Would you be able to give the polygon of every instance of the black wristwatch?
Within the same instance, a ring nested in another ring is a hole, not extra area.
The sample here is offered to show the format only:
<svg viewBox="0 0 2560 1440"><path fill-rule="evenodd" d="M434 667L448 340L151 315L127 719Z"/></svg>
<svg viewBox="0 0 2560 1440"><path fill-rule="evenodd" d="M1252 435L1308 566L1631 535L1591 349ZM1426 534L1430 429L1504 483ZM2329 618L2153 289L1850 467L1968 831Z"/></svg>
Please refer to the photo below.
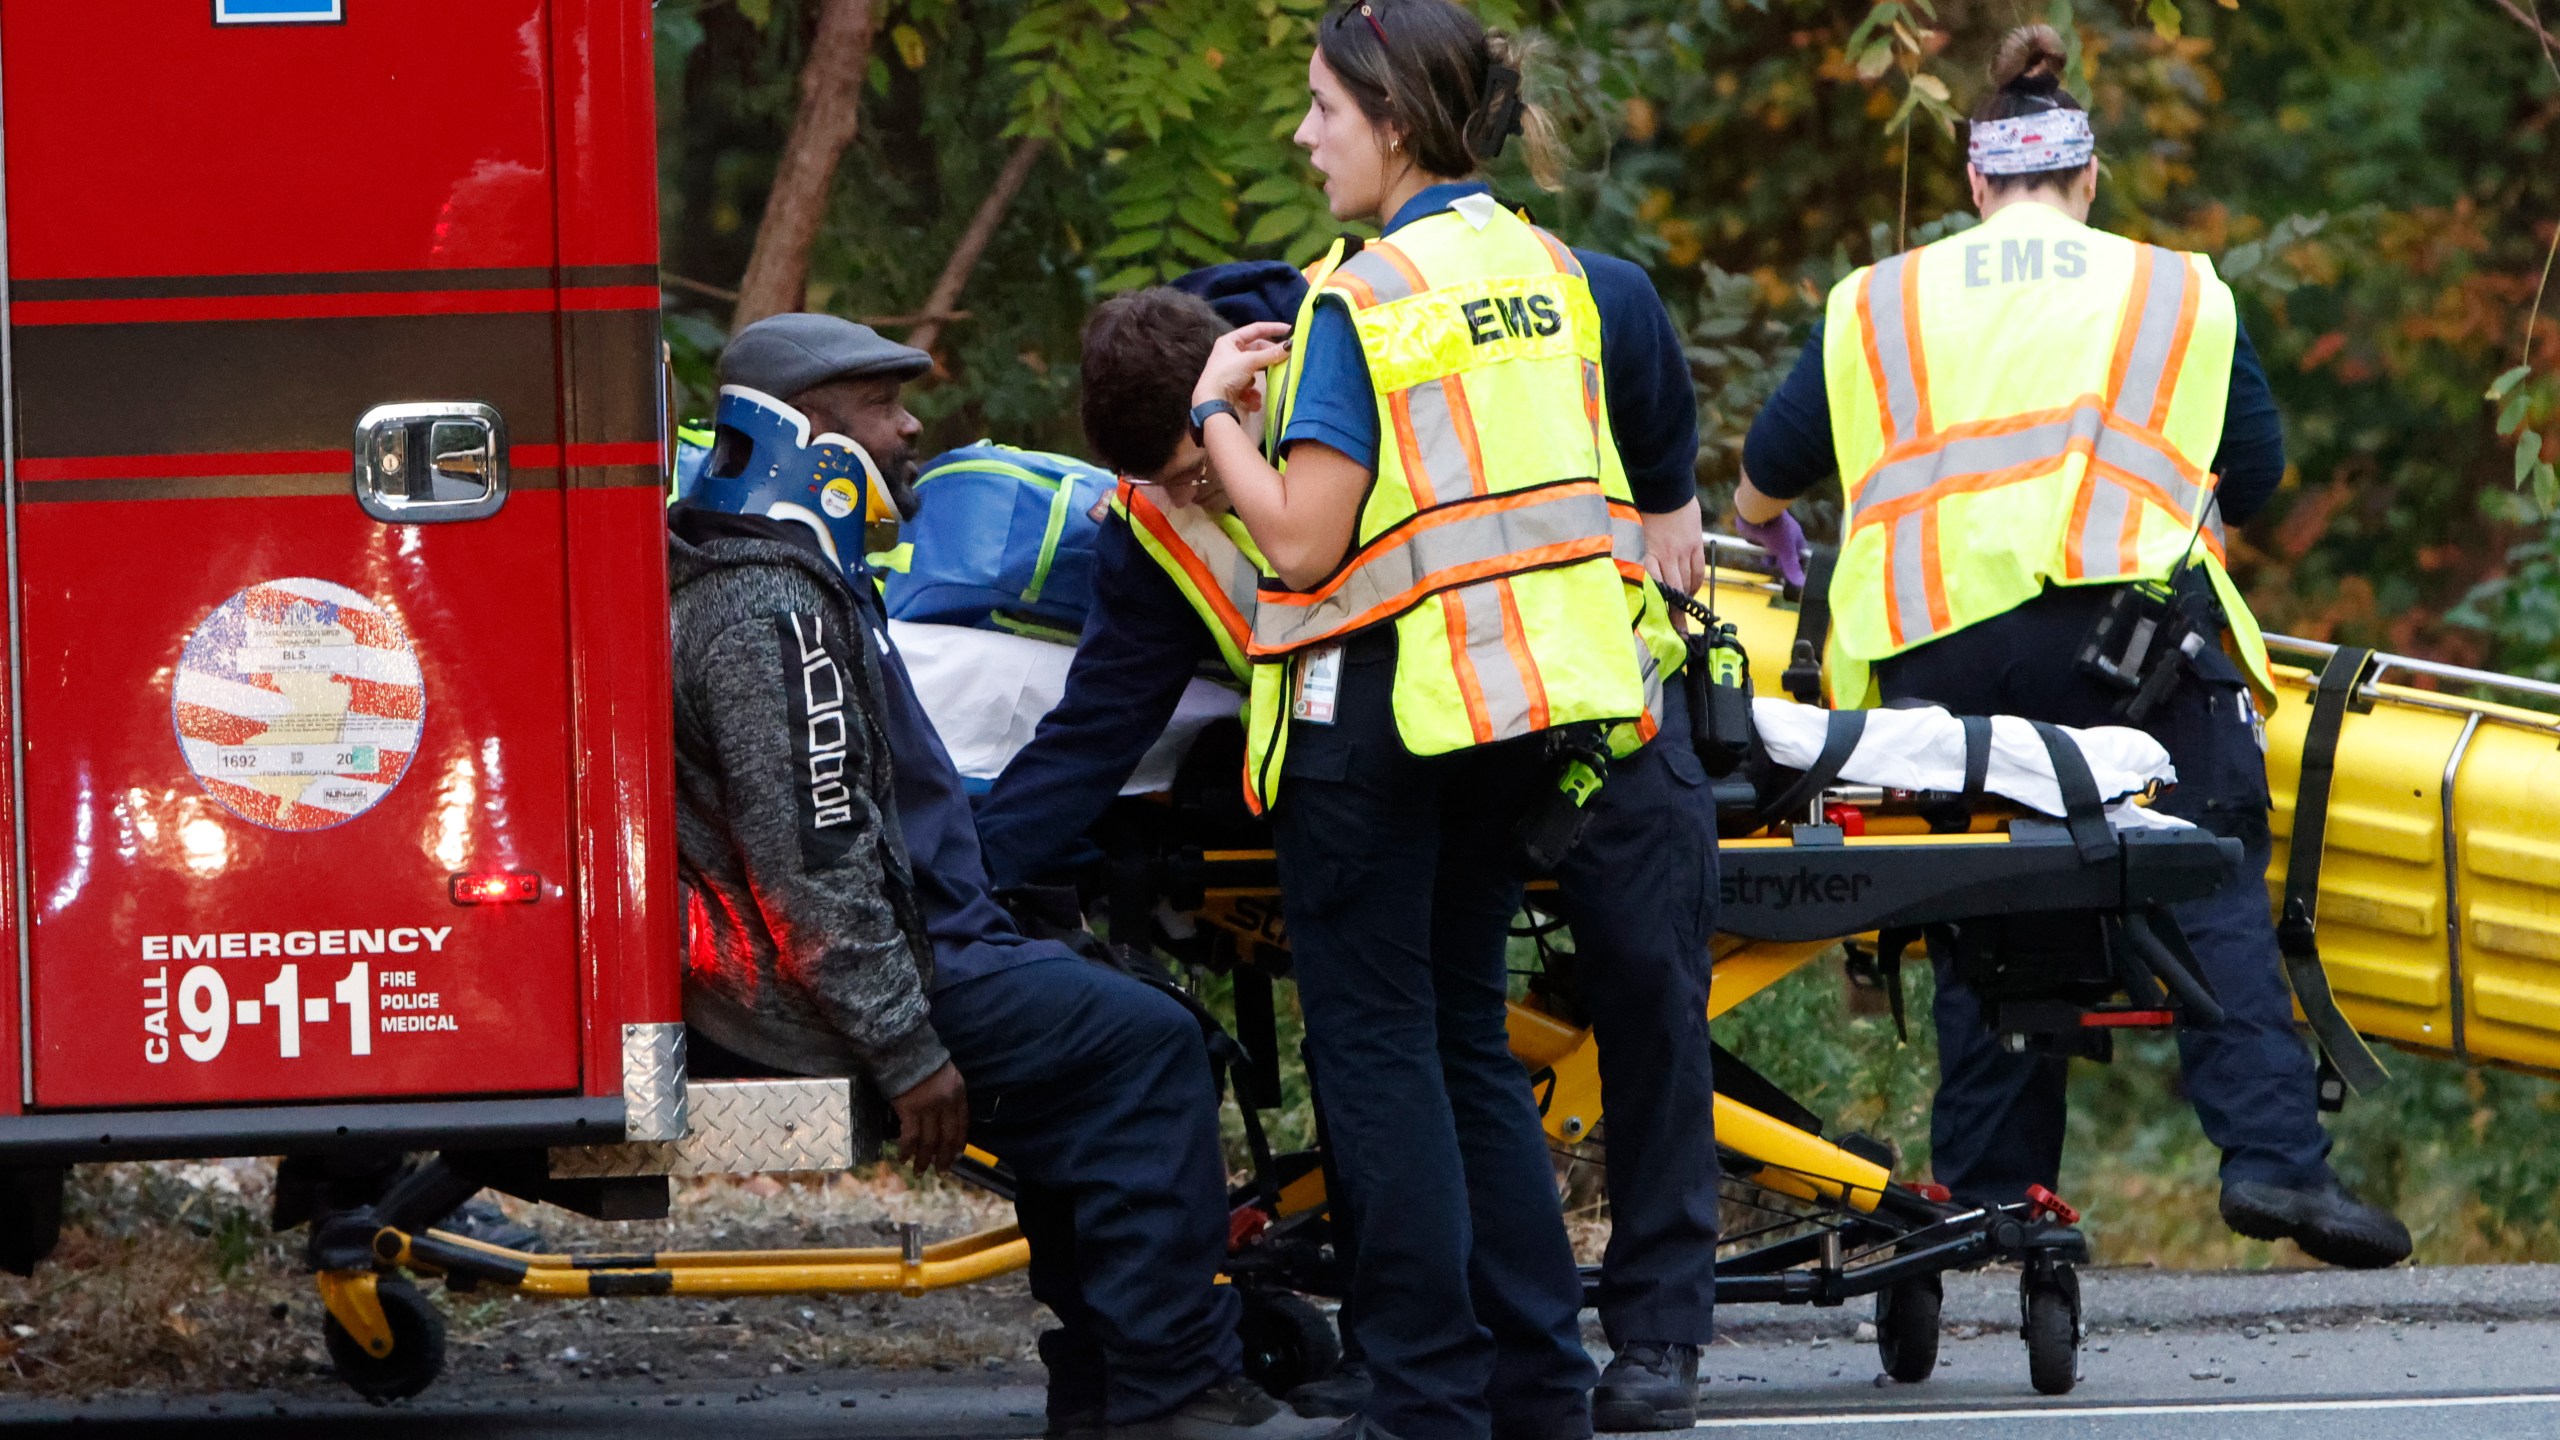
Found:
<svg viewBox="0 0 2560 1440"><path fill-rule="evenodd" d="M1204 428L1207 422L1216 415L1223 414L1236 417L1241 424L1241 416L1236 407L1225 398L1214 398L1194 406L1189 413L1189 433L1195 445L1206 446Z"/></svg>

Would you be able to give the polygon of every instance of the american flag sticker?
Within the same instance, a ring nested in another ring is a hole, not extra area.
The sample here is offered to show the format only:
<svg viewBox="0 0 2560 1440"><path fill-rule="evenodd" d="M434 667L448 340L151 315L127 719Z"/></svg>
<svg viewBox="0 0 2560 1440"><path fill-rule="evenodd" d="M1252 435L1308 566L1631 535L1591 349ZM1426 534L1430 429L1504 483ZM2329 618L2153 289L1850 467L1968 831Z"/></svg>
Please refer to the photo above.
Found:
<svg viewBox="0 0 2560 1440"><path fill-rule="evenodd" d="M187 638L174 683L173 723L186 763L208 794L239 818L270 829L304 831L332 828L365 813L397 787L418 747L426 704L421 669L406 633L392 613L346 587L318 579L292 577L249 586L226 600Z"/></svg>

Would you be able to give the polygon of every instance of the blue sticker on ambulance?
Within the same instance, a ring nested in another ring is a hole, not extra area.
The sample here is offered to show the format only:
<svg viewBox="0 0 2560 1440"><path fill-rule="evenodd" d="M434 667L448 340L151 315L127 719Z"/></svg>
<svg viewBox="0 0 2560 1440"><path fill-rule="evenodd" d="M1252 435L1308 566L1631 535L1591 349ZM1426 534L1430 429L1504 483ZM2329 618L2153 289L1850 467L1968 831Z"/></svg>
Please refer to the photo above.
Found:
<svg viewBox="0 0 2560 1440"><path fill-rule="evenodd" d="M343 20L343 0L214 0L214 18L217 25L295 23L333 23Z"/></svg>

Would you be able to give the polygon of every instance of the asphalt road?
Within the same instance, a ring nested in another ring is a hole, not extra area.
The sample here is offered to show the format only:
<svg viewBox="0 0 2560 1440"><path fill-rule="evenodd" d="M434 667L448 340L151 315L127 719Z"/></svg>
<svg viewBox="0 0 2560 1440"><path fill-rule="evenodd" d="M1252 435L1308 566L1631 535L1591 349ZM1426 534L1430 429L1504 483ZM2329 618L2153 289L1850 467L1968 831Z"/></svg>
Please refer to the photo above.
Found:
<svg viewBox="0 0 2560 1440"><path fill-rule="evenodd" d="M2117 1271L2084 1277L2092 1333L2083 1351L2081 1386L2061 1400L2032 1395L2015 1326L2014 1282L1998 1275L1951 1278L1939 1372L1923 1385L1880 1383L1873 1347L1852 1338L1858 1311L1736 1312L1708 1358L1704 1433L1736 1440L1805 1440L1895 1432L1896 1440L2032 1436L2044 1440L2361 1440L2365 1437L2479 1440L2560 1436L2560 1267L2490 1267L2346 1275L2335 1272L2189 1276ZM383 1440L466 1434L514 1439L723 1440L877 1440L1038 1435L1040 1391L1015 1375L872 1373L799 1375L748 1388L681 1383L449 1387L387 1409L312 1397L122 1398L83 1404L0 1402L0 1425L9 1432L269 1440L318 1435Z"/></svg>

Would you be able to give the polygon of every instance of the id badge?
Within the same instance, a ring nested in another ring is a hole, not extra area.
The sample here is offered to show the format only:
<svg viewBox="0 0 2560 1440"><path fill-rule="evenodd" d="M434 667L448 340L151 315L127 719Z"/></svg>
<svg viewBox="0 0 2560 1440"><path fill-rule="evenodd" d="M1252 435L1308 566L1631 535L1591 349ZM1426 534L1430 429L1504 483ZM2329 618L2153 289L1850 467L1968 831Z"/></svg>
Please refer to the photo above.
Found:
<svg viewBox="0 0 2560 1440"><path fill-rule="evenodd" d="M1298 667L1296 693L1291 710L1292 719L1329 726L1335 722L1336 702L1342 665L1342 648L1338 643L1319 647L1306 652Z"/></svg>

